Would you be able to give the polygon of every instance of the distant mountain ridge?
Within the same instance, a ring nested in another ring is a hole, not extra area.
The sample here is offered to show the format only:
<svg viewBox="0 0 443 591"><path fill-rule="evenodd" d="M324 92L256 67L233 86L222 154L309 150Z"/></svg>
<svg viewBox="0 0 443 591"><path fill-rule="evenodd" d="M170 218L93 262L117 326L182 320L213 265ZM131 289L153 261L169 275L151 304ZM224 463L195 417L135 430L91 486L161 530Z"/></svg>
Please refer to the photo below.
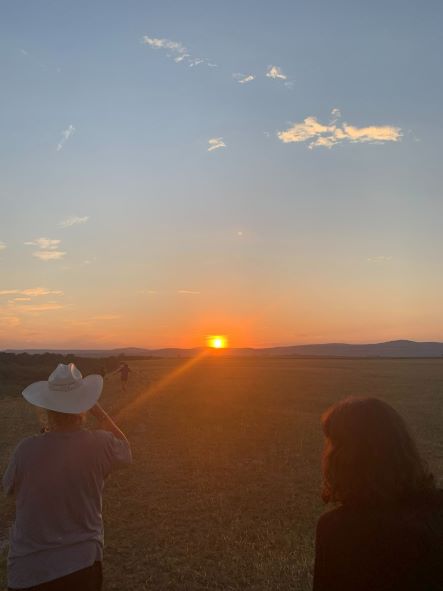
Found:
<svg viewBox="0 0 443 591"><path fill-rule="evenodd" d="M266 348L231 348L215 351L220 355L234 357L354 357L358 358L367 357L408 358L443 357L443 342L418 342L410 340L396 340L372 344L357 344L333 343L286 346ZM75 350L61 349L8 349L3 352L18 354L22 353L37 354L49 353L70 354L81 356L102 357L113 356L171 358L192 357L201 352L204 348L193 348L189 349L173 348L151 349L129 347L123 348L96 350L80 349Z"/></svg>

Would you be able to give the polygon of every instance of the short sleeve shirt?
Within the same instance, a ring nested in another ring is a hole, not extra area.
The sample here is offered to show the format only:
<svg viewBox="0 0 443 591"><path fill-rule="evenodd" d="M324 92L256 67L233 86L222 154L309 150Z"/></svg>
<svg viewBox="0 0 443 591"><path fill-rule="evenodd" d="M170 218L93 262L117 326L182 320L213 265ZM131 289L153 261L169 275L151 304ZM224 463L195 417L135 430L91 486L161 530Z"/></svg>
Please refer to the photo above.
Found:
<svg viewBox="0 0 443 591"><path fill-rule="evenodd" d="M112 433L105 431L78 430L70 432L51 432L27 438L20 442L14 452L3 478L3 486L6 494L14 494L16 498L16 518L10 532L10 550L8 558L8 586L14 588L26 588L61 577L91 565L94 561L102 559L103 543L102 494L105 479L112 470L131 462L131 451L127 441L116 438Z"/></svg>

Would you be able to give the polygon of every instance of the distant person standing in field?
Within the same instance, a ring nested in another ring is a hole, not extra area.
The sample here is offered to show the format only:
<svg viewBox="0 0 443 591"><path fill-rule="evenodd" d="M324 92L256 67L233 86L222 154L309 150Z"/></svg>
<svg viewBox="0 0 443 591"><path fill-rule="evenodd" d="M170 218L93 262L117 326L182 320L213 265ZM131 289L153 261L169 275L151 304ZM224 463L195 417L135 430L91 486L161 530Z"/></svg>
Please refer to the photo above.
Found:
<svg viewBox="0 0 443 591"><path fill-rule="evenodd" d="M323 460L323 500L338 503L338 507L322 516L317 525L314 579L313 591L443 591L443 491L436 489L433 477L422 460L402 418L390 405L375 398L349 398L329 408L322 420L326 442Z"/></svg>
<svg viewBox="0 0 443 591"><path fill-rule="evenodd" d="M47 410L49 432L23 439L15 450L3 478L3 486L6 493L14 495L16 502L16 518L11 530L8 563L8 589L35 591L99 591L102 587L103 526L102 517L102 495L104 480L115 469L131 462L131 451L127 438L98 403L104 380L98 375L83 376L73 363L66 365L60 364L46 381L31 384L23 392L24 398L33 405ZM100 430L87 430L82 427L84 416L88 411L100 425Z"/></svg>
<svg viewBox="0 0 443 591"><path fill-rule="evenodd" d="M121 387L123 392L126 392L129 375L132 371L129 367L127 363L123 362L121 365L112 375L119 373L120 373L121 381Z"/></svg>

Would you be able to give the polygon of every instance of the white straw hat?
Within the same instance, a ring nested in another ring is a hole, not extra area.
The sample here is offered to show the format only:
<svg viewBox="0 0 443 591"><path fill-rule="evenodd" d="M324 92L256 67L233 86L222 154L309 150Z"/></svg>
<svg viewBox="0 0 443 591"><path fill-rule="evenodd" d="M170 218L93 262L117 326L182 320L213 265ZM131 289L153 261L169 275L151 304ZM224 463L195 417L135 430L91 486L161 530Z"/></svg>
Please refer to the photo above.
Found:
<svg viewBox="0 0 443 591"><path fill-rule="evenodd" d="M84 378L73 362L68 365L59 364L56 369L52 372L47 381L42 381L36 382L28 386L22 393L23 397L32 404L39 407L68 414L76 414L84 412L93 407L98 400L101 394L103 386L103 378L99 375L89 375Z"/></svg>

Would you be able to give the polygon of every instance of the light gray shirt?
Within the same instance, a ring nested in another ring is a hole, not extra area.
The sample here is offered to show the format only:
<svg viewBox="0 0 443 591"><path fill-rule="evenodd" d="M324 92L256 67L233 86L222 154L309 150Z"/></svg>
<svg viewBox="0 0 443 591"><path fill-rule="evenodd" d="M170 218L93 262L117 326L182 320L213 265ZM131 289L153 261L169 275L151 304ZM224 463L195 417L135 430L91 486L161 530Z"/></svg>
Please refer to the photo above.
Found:
<svg viewBox="0 0 443 591"><path fill-rule="evenodd" d="M10 549L8 559L8 586L14 588L26 588L61 577L92 565L94 561L102 559L103 544L102 497L104 480L113 469L131 462L131 453L129 444L106 431L77 430L70 432L51 432L27 438L20 442L14 452L3 478L3 486L6 494L14 494L16 498L16 518L10 533Z"/></svg>

